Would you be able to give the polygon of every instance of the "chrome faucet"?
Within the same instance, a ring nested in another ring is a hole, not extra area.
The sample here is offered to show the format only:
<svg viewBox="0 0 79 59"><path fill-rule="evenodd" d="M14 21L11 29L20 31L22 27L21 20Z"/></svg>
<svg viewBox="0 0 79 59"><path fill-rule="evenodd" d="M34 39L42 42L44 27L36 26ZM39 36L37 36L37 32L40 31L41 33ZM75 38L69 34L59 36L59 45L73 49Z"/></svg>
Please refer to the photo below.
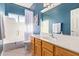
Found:
<svg viewBox="0 0 79 59"><path fill-rule="evenodd" d="M55 38L53 34L51 34L49 35L53 38Z"/></svg>

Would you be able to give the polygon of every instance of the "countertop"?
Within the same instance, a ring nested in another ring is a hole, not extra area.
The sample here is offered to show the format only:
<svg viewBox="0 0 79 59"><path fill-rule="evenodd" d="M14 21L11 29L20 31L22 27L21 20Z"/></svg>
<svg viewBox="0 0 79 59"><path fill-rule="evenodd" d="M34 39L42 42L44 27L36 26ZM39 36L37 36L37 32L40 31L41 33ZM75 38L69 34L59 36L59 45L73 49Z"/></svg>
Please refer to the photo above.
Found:
<svg viewBox="0 0 79 59"><path fill-rule="evenodd" d="M75 36L71 36L59 34L54 34L53 37L49 35L45 34L38 34L40 35L33 34L32 36L40 39L48 42L54 44L63 48L65 48L74 52L79 53L79 37Z"/></svg>

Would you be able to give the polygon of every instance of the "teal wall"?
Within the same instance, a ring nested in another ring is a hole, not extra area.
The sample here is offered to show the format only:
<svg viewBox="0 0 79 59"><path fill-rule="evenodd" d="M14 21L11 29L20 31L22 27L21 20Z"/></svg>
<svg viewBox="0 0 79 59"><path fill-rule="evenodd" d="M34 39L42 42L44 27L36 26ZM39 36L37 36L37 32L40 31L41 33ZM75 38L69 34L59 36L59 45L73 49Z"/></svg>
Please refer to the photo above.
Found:
<svg viewBox="0 0 79 59"><path fill-rule="evenodd" d="M24 15L25 14L24 10L25 12L25 8L15 4L11 3L5 3L5 15L8 15L8 13L13 13L21 15Z"/></svg>
<svg viewBox="0 0 79 59"><path fill-rule="evenodd" d="M40 12L43 8L43 3L34 3L31 7L31 8L34 12L34 15L41 13Z"/></svg>
<svg viewBox="0 0 79 59"><path fill-rule="evenodd" d="M51 34L52 30L50 29L52 29L51 25L52 27L52 23L54 23L58 22L62 23L61 29L64 35L65 34L70 35L71 30L70 17L70 11L76 8L79 8L79 3L63 3L60 5L42 14L42 13L39 12L43 9L43 4L42 3L38 3L38 5L36 2L35 5L34 3L32 7L31 7L34 11L35 14L33 15L40 14L39 17L39 24L41 19L41 21L43 21L48 19L49 21L49 31Z"/></svg>
<svg viewBox="0 0 79 59"><path fill-rule="evenodd" d="M42 20L42 13L40 12L44 7L43 8L43 3L34 3L31 7L31 8L34 12L34 16L36 16L38 14L39 15L38 20L38 25L40 25L40 20Z"/></svg>
<svg viewBox="0 0 79 59"><path fill-rule="evenodd" d="M48 11L43 14L43 21L48 18L48 19L50 23L49 26L50 24L49 28L50 32L49 30L50 34L52 30L51 31L52 27L51 28L52 24L53 23L59 22L63 24L62 25L61 29L64 35L65 34L70 35L71 30L70 17L70 11L76 8L79 8L79 3L64 3Z"/></svg>
<svg viewBox="0 0 79 59"><path fill-rule="evenodd" d="M13 13L23 15L25 15L25 9L27 9L33 11L31 9L17 5L13 3L0 3L0 11L4 13L6 15L8 15L8 13Z"/></svg>
<svg viewBox="0 0 79 59"><path fill-rule="evenodd" d="M40 32L40 20L42 20L42 13L39 12L43 9L43 3L34 3L31 7L31 8L34 12L34 16L39 15L38 20L38 24L35 28L34 33L37 34L35 33L39 34Z"/></svg>
<svg viewBox="0 0 79 59"><path fill-rule="evenodd" d="M4 3L0 3L0 13L1 11L4 15L5 13L5 4Z"/></svg>

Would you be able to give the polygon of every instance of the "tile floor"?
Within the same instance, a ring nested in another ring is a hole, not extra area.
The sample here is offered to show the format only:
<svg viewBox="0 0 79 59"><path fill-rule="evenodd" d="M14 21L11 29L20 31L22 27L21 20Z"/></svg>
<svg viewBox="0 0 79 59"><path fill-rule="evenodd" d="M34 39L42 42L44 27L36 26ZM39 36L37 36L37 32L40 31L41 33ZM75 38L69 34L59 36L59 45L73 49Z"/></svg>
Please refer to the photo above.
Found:
<svg viewBox="0 0 79 59"><path fill-rule="evenodd" d="M32 55L31 52L31 44L30 43L26 43L20 42L16 44L10 44L4 45L2 56L31 56Z"/></svg>
<svg viewBox="0 0 79 59"><path fill-rule="evenodd" d="M31 56L31 52L27 50L23 47L24 48L19 48L7 51L3 52L3 56Z"/></svg>

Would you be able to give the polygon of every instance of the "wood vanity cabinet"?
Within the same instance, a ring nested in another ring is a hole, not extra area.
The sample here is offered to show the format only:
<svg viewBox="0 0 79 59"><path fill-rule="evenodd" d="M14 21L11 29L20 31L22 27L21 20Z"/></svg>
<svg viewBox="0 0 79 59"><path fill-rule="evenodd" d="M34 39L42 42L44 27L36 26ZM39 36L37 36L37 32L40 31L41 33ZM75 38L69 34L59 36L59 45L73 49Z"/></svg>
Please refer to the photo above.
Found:
<svg viewBox="0 0 79 59"><path fill-rule="evenodd" d="M45 41L34 37L31 37L32 51L32 55L35 56L79 56L79 54L77 53L75 53L69 50L62 48L58 46Z"/></svg>
<svg viewBox="0 0 79 59"><path fill-rule="evenodd" d="M35 54L35 41L34 37L31 37L31 50L33 57Z"/></svg>
<svg viewBox="0 0 79 59"><path fill-rule="evenodd" d="M54 51L53 50L53 45L47 42L43 41L42 42L42 56L53 56L54 52L53 54Z"/></svg>
<svg viewBox="0 0 79 59"><path fill-rule="evenodd" d="M35 38L35 56L41 56L42 55L41 52L42 51L41 46L41 40L37 38Z"/></svg>
<svg viewBox="0 0 79 59"><path fill-rule="evenodd" d="M78 54L65 49L57 46L55 46L55 56L78 56Z"/></svg>

